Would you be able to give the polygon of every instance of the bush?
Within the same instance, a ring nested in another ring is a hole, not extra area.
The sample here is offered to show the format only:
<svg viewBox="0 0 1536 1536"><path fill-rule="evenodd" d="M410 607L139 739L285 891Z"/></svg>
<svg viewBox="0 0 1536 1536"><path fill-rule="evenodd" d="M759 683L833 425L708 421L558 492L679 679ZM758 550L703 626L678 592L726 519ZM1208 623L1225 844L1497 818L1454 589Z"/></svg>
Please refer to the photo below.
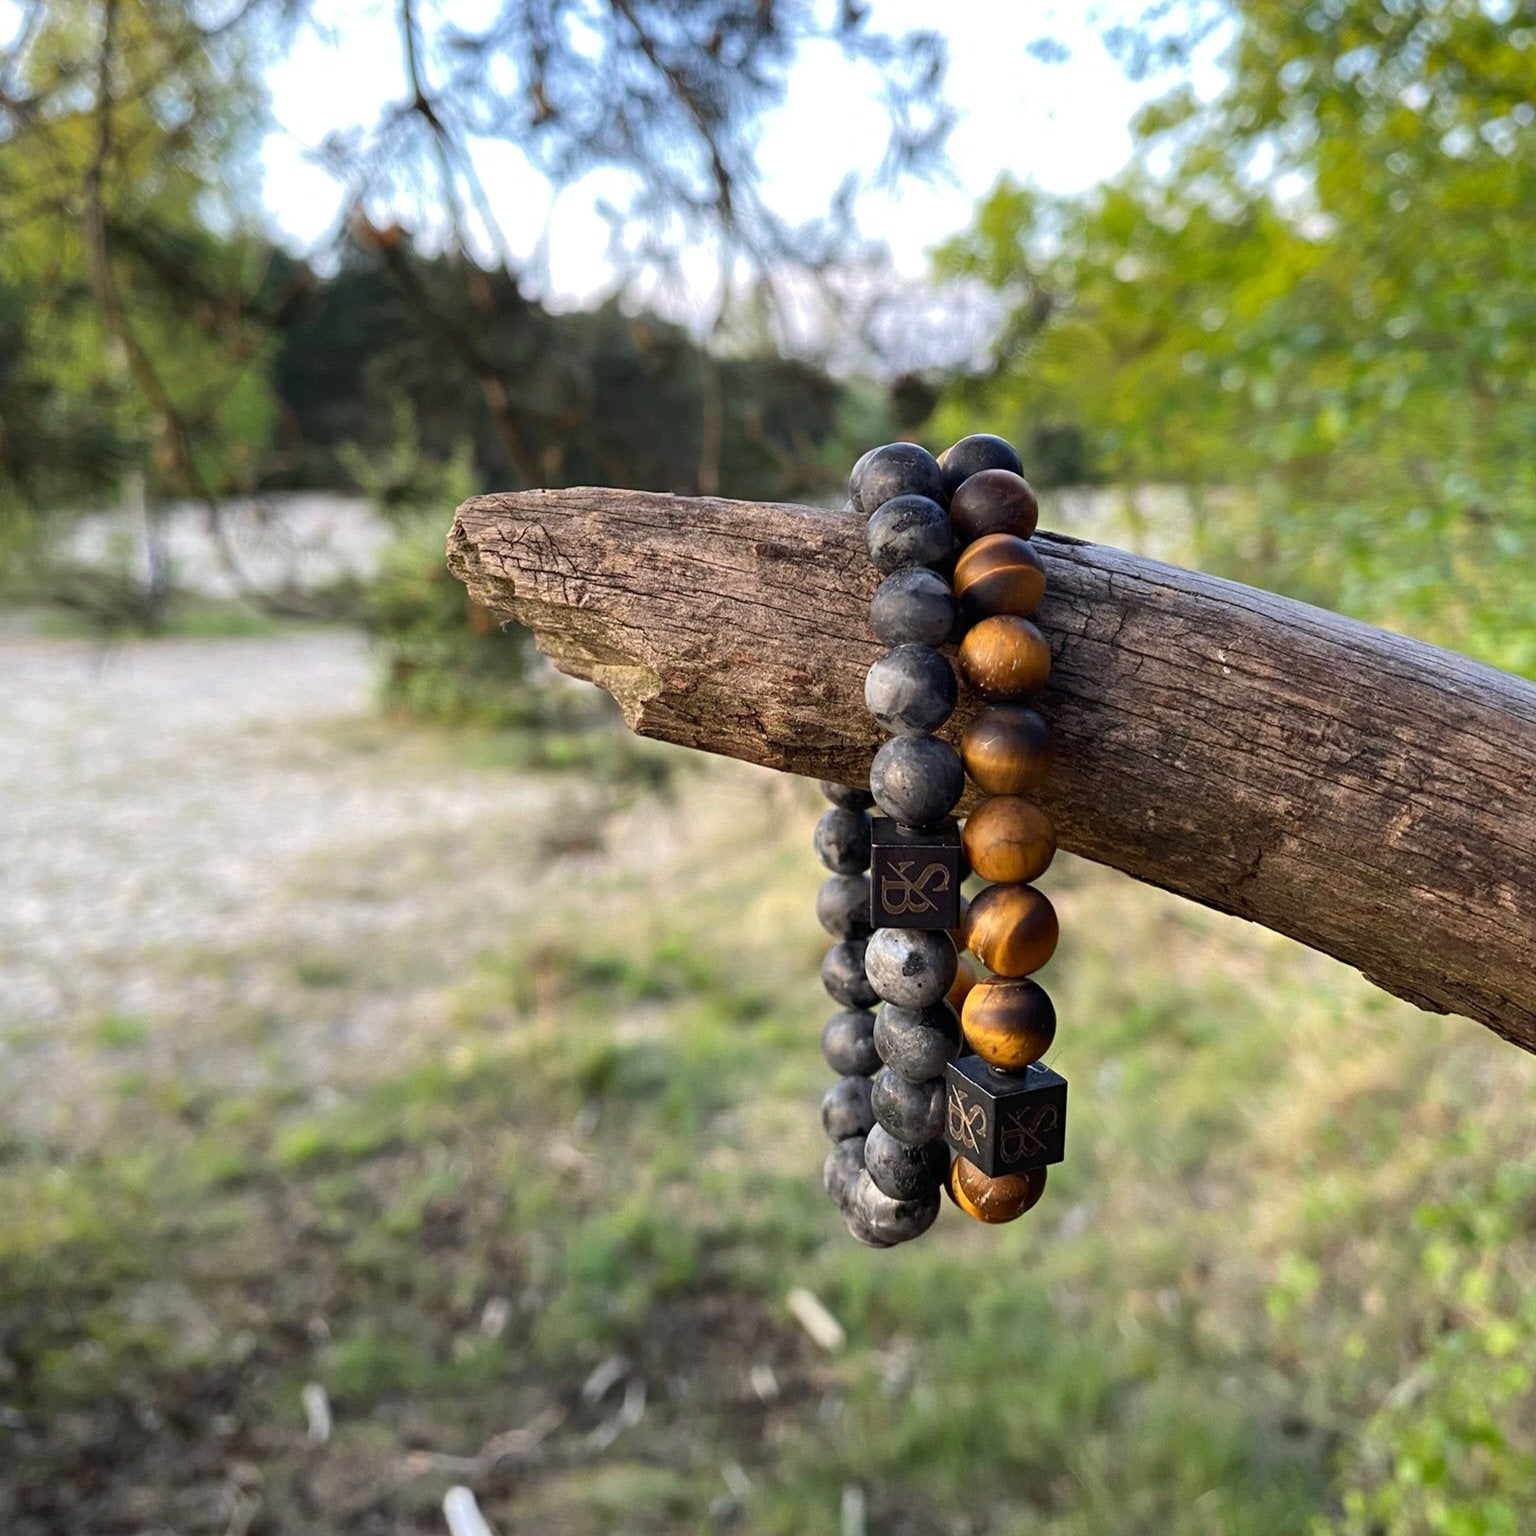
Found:
<svg viewBox="0 0 1536 1536"><path fill-rule="evenodd" d="M364 597L364 624L377 641L383 657L382 696L387 708L422 719L492 725L523 725L537 718L545 702L530 680L534 659L526 632L514 628L503 633L492 616L469 599L462 585L447 572L443 551L448 512L456 500L446 496L433 511L417 511L400 521L394 539L385 551L377 581Z"/></svg>
<svg viewBox="0 0 1536 1536"><path fill-rule="evenodd" d="M503 630L493 614L474 602L445 566L445 540L453 508L478 489L467 444L444 462L421 454L410 410L403 407L397 415L394 452L381 457L348 450L349 469L396 532L381 558L378 576L363 598L362 621L379 646L383 662L381 698L387 709L422 720L493 727L572 726L590 722L596 714L589 696L559 684L535 654L528 633L512 624Z"/></svg>

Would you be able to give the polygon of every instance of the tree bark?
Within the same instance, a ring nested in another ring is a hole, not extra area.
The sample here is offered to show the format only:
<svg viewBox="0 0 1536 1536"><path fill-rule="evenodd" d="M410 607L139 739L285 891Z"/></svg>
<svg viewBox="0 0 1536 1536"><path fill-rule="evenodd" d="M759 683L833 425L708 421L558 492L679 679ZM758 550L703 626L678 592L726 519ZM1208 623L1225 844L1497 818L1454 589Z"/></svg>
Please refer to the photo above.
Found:
<svg viewBox="0 0 1536 1536"><path fill-rule="evenodd" d="M1035 536L1049 583L1037 620L1053 645L1054 673L1039 705L1057 729L1059 759L1038 799L1054 818L1062 847L1209 906L1262 924L1355 966L1379 986L1426 1009L1463 1014L1536 1052L1536 686L1469 660L1275 595L1058 535ZM449 540L449 564L479 602L528 626L560 669L606 687L638 733L803 774L863 785L880 733L862 706L863 673L881 650L867 630L866 604L878 580L865 555L860 517L800 507L579 488L476 498L460 508ZM945 734L956 736L974 707L963 704Z"/></svg>

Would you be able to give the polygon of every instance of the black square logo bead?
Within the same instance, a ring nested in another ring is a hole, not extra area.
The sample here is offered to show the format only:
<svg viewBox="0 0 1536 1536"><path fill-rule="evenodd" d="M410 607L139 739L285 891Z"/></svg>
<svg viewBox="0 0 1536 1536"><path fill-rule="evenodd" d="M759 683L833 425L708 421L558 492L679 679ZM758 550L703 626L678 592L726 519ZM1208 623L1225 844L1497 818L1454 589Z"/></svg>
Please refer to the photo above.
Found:
<svg viewBox="0 0 1536 1536"><path fill-rule="evenodd" d="M959 827L952 817L933 829L912 829L886 817L875 817L871 823L871 926L934 930L958 928L960 919L961 851Z"/></svg>
<svg viewBox="0 0 1536 1536"><path fill-rule="evenodd" d="M1056 1164L1064 1160L1067 1083L1059 1074L1037 1062L1019 1073L996 1073L978 1056L968 1055L946 1067L945 1139L950 1148L992 1178Z"/></svg>

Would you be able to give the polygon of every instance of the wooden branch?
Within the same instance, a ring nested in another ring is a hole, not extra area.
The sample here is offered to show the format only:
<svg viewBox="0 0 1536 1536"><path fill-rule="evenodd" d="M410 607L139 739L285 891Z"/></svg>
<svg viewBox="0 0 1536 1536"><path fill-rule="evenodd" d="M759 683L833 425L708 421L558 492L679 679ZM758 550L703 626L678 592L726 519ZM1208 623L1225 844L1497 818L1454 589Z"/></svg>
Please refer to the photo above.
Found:
<svg viewBox="0 0 1536 1536"><path fill-rule="evenodd" d="M1254 920L1357 967L1379 986L1426 1009L1466 1014L1528 1050L1536 1050L1536 687L1471 661L1287 599L1061 536L1036 535L1050 584L1038 621L1052 642L1056 667L1041 706L1058 730L1059 760L1041 796L1067 849L1217 909ZM877 580L863 551L862 520L851 513L590 488L474 498L460 509L449 540L449 565L481 603L530 627L559 668L608 688L637 732L803 774L862 784L880 735L861 703L864 671L881 649L868 632L865 606Z"/></svg>

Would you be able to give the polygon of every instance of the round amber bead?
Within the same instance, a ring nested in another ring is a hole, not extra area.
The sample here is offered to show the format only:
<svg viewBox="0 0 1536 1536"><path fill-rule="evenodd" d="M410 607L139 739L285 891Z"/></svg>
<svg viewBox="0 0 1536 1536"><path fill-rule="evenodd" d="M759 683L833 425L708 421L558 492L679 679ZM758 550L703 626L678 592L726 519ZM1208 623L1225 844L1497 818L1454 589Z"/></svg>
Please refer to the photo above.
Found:
<svg viewBox="0 0 1536 1536"><path fill-rule="evenodd" d="M994 533L1007 533L1026 539L1034 532L1038 519L1038 503L1033 490L1022 476L1005 468L992 467L970 475L953 492L950 504L950 518L958 537L963 541L976 540Z"/></svg>
<svg viewBox="0 0 1536 1536"><path fill-rule="evenodd" d="M1051 902L1032 885L991 885L973 898L967 915L966 946L977 959L991 971L1002 977L1024 977L1042 967L1051 957L1060 935L1057 917Z"/></svg>
<svg viewBox="0 0 1536 1536"><path fill-rule="evenodd" d="M1010 534L992 534L977 540L961 553L953 573L953 587L968 620L1005 614L1027 617L1034 612L1044 593L1046 582L1045 572L1030 542Z"/></svg>
<svg viewBox="0 0 1536 1536"><path fill-rule="evenodd" d="M1006 613L982 619L969 630L960 645L959 661L962 674L973 689L987 701L1006 701L1036 692L1044 685L1051 671L1051 651L1042 634L1030 620Z"/></svg>
<svg viewBox="0 0 1536 1536"><path fill-rule="evenodd" d="M1043 782L1054 758L1054 738L1049 724L1035 711L1020 705L991 705L979 711L964 731L960 749L966 772L979 789L990 795L1015 795L1031 792Z"/></svg>
<svg viewBox="0 0 1536 1536"><path fill-rule="evenodd" d="M1018 1072L1040 1059L1053 1043L1056 1031L1055 1011L1048 994L1038 984L1023 978L992 977L978 982L965 998L962 1008L962 1027L968 1047L989 1065L1001 1071Z"/></svg>
<svg viewBox="0 0 1536 1536"><path fill-rule="evenodd" d="M981 803L966 821L963 834L964 848L973 872L988 882L1021 883L1034 880L1049 867L1057 847L1053 824L1044 811L1030 801L1014 796L996 796Z"/></svg>
<svg viewBox="0 0 1536 1536"><path fill-rule="evenodd" d="M1015 1219L1032 1209L1042 1196L1046 1185L1047 1170L1043 1168L1022 1173L990 1178L965 1158L956 1157L950 1167L946 1188L956 1206L972 1218L987 1224L1001 1224Z"/></svg>

